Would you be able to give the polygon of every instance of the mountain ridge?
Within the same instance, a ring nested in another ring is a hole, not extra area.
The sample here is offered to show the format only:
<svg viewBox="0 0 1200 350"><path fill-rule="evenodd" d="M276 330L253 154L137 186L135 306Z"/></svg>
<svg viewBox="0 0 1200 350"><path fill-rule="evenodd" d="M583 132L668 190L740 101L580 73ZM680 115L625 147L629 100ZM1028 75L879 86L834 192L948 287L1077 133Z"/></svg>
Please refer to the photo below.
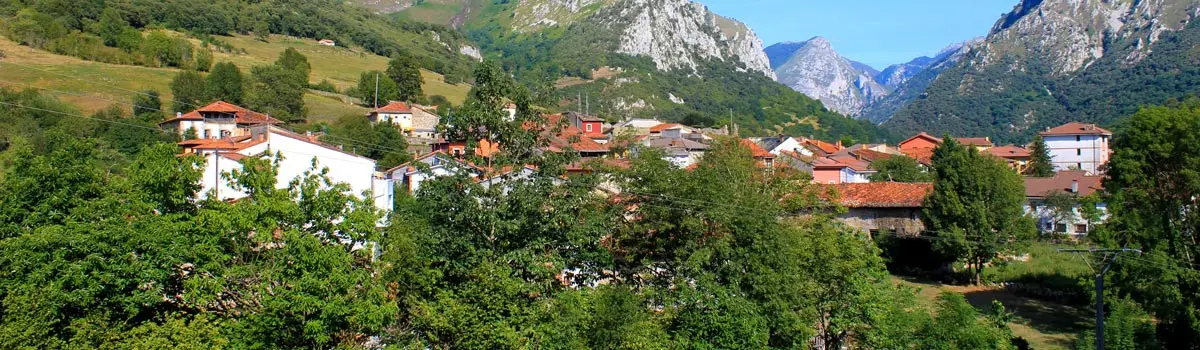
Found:
<svg viewBox="0 0 1200 350"><path fill-rule="evenodd" d="M817 36L806 41L772 45L766 49L769 59L773 57L772 67L775 71L779 82L810 97L820 100L828 108L850 116L858 116L866 106L891 92L888 88L876 82L874 76L879 73L870 66L842 57L827 39Z"/></svg>

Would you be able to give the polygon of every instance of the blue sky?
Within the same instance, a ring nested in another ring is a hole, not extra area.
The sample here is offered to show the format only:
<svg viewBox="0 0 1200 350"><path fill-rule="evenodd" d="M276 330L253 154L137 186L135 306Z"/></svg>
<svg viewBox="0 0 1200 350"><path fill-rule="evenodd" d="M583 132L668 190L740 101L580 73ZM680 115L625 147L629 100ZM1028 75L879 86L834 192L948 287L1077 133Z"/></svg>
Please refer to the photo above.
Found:
<svg viewBox="0 0 1200 350"><path fill-rule="evenodd" d="M749 25L763 41L765 46L784 41L803 41L815 36L827 37L838 52L848 58L868 64L877 69L882 69L891 64L902 63L923 55L931 55L949 44L983 36L1002 14L1009 12L1019 0L698 0L720 15L737 19Z"/></svg>

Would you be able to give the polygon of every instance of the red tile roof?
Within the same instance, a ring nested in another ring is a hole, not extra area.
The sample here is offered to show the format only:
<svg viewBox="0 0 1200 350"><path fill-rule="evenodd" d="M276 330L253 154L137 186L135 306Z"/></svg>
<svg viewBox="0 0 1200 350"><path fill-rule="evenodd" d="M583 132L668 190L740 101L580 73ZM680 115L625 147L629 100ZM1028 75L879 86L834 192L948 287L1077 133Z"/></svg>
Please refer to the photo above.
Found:
<svg viewBox="0 0 1200 350"><path fill-rule="evenodd" d="M754 142L748 139L741 139L741 144L746 147L750 150L754 158L773 158L776 156L758 145Z"/></svg>
<svg viewBox="0 0 1200 350"><path fill-rule="evenodd" d="M815 158L812 163L814 169L838 169L848 167L858 172L863 172L871 170L869 162L857 159L851 156L831 156L825 157Z"/></svg>
<svg viewBox="0 0 1200 350"><path fill-rule="evenodd" d="M992 147L993 145L992 141L987 137L977 137L973 138L956 138L954 139L963 145L968 146L988 147Z"/></svg>
<svg viewBox="0 0 1200 350"><path fill-rule="evenodd" d="M924 132L920 132L920 133L901 142L898 144L904 144L915 139L922 138L933 141L935 143L940 144L943 140L940 138L936 137Z"/></svg>
<svg viewBox="0 0 1200 350"><path fill-rule="evenodd" d="M682 127L682 125L677 123L663 123L665 124L660 124L650 128L649 131L651 133L659 133L663 131L668 129L672 129L678 127Z"/></svg>
<svg viewBox="0 0 1200 350"><path fill-rule="evenodd" d="M370 112L373 113L403 113L412 114L412 108L406 103L393 101L384 106L378 108Z"/></svg>
<svg viewBox="0 0 1200 350"><path fill-rule="evenodd" d="M262 138L251 140L251 136L239 136L220 139L199 139L185 140L178 143L181 147L197 150L215 150L238 151L267 141Z"/></svg>
<svg viewBox="0 0 1200 350"><path fill-rule="evenodd" d="M1103 189L1102 181L1103 176L1088 175L1086 171L1062 171L1055 174L1055 176L1042 178L1036 177L1025 177L1025 189L1027 197L1043 197L1053 192L1063 192L1070 193L1073 184L1078 181L1078 195L1085 196L1092 194Z"/></svg>
<svg viewBox="0 0 1200 350"><path fill-rule="evenodd" d="M871 182L873 183L854 183L817 185L822 196L826 196L826 190L830 191L837 199L840 205L850 208L917 208L922 207L924 199L933 189L933 185L928 183Z"/></svg>
<svg viewBox="0 0 1200 350"><path fill-rule="evenodd" d="M804 144L810 145L827 154L835 153L841 149L839 146L826 142L819 140L812 139L804 140Z"/></svg>
<svg viewBox="0 0 1200 350"><path fill-rule="evenodd" d="M1006 145L990 148L985 152L1001 158L1012 159L1028 158L1031 157L1030 151L1021 147L1013 145Z"/></svg>
<svg viewBox="0 0 1200 350"><path fill-rule="evenodd" d="M1077 122L1071 122L1048 130L1039 134L1045 136L1066 135L1112 135L1111 131L1099 127L1094 124L1088 124Z"/></svg>
<svg viewBox="0 0 1200 350"><path fill-rule="evenodd" d="M203 114L224 114L234 116L236 124L248 124L252 125L261 124L282 124L283 122L268 115L250 110L224 101L217 101L193 111L160 123L160 125L180 120L203 120Z"/></svg>
<svg viewBox="0 0 1200 350"><path fill-rule="evenodd" d="M918 163L928 166L932 165L932 161L933 149L921 148L916 149L911 149L903 151L904 154L912 158L916 159Z"/></svg>

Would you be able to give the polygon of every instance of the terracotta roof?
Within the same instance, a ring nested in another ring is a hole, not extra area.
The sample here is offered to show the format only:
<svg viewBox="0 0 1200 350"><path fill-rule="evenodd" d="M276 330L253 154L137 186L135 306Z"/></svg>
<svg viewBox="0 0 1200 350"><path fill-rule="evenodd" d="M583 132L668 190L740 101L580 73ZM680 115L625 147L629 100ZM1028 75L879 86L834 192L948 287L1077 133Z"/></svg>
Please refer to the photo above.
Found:
<svg viewBox="0 0 1200 350"><path fill-rule="evenodd" d="M1099 127L1094 124L1088 124L1077 122L1072 122L1053 128L1039 134L1044 136L1067 135L1112 135L1111 131Z"/></svg>
<svg viewBox="0 0 1200 350"><path fill-rule="evenodd" d="M917 149L910 149L902 152L906 155L917 160L918 163L928 166L932 165L933 148L919 148Z"/></svg>
<svg viewBox="0 0 1200 350"><path fill-rule="evenodd" d="M220 139L195 139L182 141L178 143L181 147L199 150L214 150L237 151L266 142L266 140L262 138L251 140L251 136L239 136Z"/></svg>
<svg viewBox="0 0 1200 350"><path fill-rule="evenodd" d="M837 197L840 205L851 208L918 208L922 207L924 199L933 189L933 185L928 183L871 182L873 183L854 183L817 185L819 190L827 190ZM820 191L821 196L827 196L826 191Z"/></svg>
<svg viewBox="0 0 1200 350"><path fill-rule="evenodd" d="M993 145L992 141L987 137L977 137L973 138L956 138L954 139L963 145L968 146L988 147L992 147Z"/></svg>
<svg viewBox="0 0 1200 350"><path fill-rule="evenodd" d="M869 149L851 149L849 153L863 160L867 161L872 162L893 157L896 155L881 152Z"/></svg>
<svg viewBox="0 0 1200 350"><path fill-rule="evenodd" d="M1070 193L1074 183L1078 180L1078 195L1085 196L1092 194L1103 189L1102 181L1103 176L1088 175L1086 171L1062 171L1055 174L1055 176L1042 178L1038 177L1024 177L1026 196L1038 198L1043 197L1053 192L1063 192Z"/></svg>
<svg viewBox="0 0 1200 350"><path fill-rule="evenodd" d="M825 157L815 158L812 163L814 169L819 169L844 168L848 167L858 172L863 172L872 171L869 162L857 159L851 156L831 156Z"/></svg>
<svg viewBox="0 0 1200 350"><path fill-rule="evenodd" d="M804 141L804 144L809 145L814 147L818 150L827 154L835 153L842 148L836 145L819 140L811 139Z"/></svg>
<svg viewBox="0 0 1200 350"><path fill-rule="evenodd" d="M239 124L282 124L283 122L268 115L250 110L246 108L223 101L217 101L189 113L198 113L202 115L206 113L218 113L233 114L235 117L235 122Z"/></svg>
<svg viewBox="0 0 1200 350"><path fill-rule="evenodd" d="M401 102L392 101L386 105L371 111L371 113L412 113L412 109L407 103Z"/></svg>
<svg viewBox="0 0 1200 350"><path fill-rule="evenodd" d="M228 159L235 161L240 161L248 156L238 153L222 153L221 156Z"/></svg>
<svg viewBox="0 0 1200 350"><path fill-rule="evenodd" d="M741 139L741 144L746 147L750 150L754 158L774 158L775 155L764 149L754 142L748 139Z"/></svg>
<svg viewBox="0 0 1200 350"><path fill-rule="evenodd" d="M995 156L1008 159L1027 158L1031 157L1030 151L1021 147L1013 145L1007 145L989 148L986 152Z"/></svg>
<svg viewBox="0 0 1200 350"><path fill-rule="evenodd" d="M932 141L939 144L943 141L941 138L936 137L924 132L920 132L920 133L901 142L898 144L904 144L915 139L920 138L924 138Z"/></svg>
<svg viewBox="0 0 1200 350"><path fill-rule="evenodd" d="M659 133L665 130L677 128L682 128L683 126L677 123L666 123L664 124L660 124L650 128L649 131L651 133Z"/></svg>
<svg viewBox="0 0 1200 350"><path fill-rule="evenodd" d="M547 122L547 126L537 126L530 122L525 122L522 127L528 130L540 129L542 132L542 137L547 138L551 151L561 151L568 147L568 146L578 152L608 152L609 148L607 145L598 143L590 135L585 134L573 125L568 125L564 126L558 131L557 135L552 135L551 131L560 124L564 116L561 114L549 114L543 116Z"/></svg>

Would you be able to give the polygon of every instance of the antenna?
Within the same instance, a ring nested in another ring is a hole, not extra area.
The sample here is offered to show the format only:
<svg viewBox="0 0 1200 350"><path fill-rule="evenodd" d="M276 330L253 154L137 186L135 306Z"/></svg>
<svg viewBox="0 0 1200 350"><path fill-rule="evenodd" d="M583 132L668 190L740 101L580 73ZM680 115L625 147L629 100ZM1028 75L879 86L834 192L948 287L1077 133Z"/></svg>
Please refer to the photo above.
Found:
<svg viewBox="0 0 1200 350"><path fill-rule="evenodd" d="M1101 262L1103 265L1099 271L1096 271L1089 261L1088 266L1095 274L1096 298L1096 349L1100 350L1104 350L1104 305L1103 300L1104 280L1103 276L1122 253L1132 252L1140 255L1142 251L1135 249L1124 248L1118 249L1058 249L1059 252L1071 252L1079 254L1082 258L1082 253L1099 254L1103 256Z"/></svg>

